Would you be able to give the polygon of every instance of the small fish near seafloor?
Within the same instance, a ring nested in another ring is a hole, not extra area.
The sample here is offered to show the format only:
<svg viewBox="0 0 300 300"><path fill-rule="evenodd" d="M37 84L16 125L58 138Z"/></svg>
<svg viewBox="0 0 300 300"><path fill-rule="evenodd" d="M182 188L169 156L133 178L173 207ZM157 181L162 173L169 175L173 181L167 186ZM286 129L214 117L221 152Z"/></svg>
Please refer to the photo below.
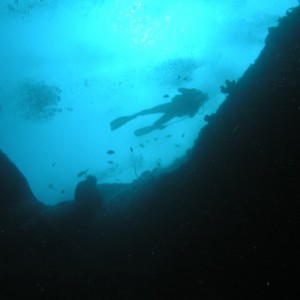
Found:
<svg viewBox="0 0 300 300"><path fill-rule="evenodd" d="M107 154L111 155L115 153L113 150L109 150L108 149Z"/></svg>
<svg viewBox="0 0 300 300"><path fill-rule="evenodd" d="M85 169L87 170L80 171L77 175L77 177L82 177L83 175L87 175L87 173L89 169Z"/></svg>

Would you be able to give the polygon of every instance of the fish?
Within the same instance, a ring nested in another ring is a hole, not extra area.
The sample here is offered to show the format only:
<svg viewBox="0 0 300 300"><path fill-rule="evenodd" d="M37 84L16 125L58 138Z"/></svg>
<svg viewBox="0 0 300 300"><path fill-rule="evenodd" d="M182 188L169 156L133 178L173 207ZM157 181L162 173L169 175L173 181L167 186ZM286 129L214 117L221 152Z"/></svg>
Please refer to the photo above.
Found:
<svg viewBox="0 0 300 300"><path fill-rule="evenodd" d="M166 138L170 138L171 136L171 134L170 134L166 136Z"/></svg>
<svg viewBox="0 0 300 300"><path fill-rule="evenodd" d="M133 152L133 148L131 147L129 148L131 152Z"/></svg>
<svg viewBox="0 0 300 300"><path fill-rule="evenodd" d="M54 167L56 165L55 161L54 164L53 162L51 166Z"/></svg>
<svg viewBox="0 0 300 300"><path fill-rule="evenodd" d="M61 191L61 194L64 194L65 192L65 190L63 188Z"/></svg>
<svg viewBox="0 0 300 300"><path fill-rule="evenodd" d="M87 170L81 171L77 174L77 177L82 177L83 175L87 175L87 171L90 169L85 169Z"/></svg>
<svg viewBox="0 0 300 300"><path fill-rule="evenodd" d="M142 148L146 147L142 144L138 145Z"/></svg>
<svg viewBox="0 0 300 300"><path fill-rule="evenodd" d="M157 141L158 139L158 137L156 137L155 136L154 141Z"/></svg>
<svg viewBox="0 0 300 300"><path fill-rule="evenodd" d="M50 183L49 186L50 189L54 189L54 187L52 183Z"/></svg>
<svg viewBox="0 0 300 300"><path fill-rule="evenodd" d="M113 164L114 162L110 160L111 161L107 161L108 163L109 164Z"/></svg>
<svg viewBox="0 0 300 300"><path fill-rule="evenodd" d="M111 155L115 153L113 150L109 150L108 149L107 154Z"/></svg>
<svg viewBox="0 0 300 300"><path fill-rule="evenodd" d="M162 97L165 98L169 98L169 96L170 95L166 94Z"/></svg>
<svg viewBox="0 0 300 300"><path fill-rule="evenodd" d="M178 148L182 146L180 144L176 144L176 145L174 146Z"/></svg>
<svg viewBox="0 0 300 300"><path fill-rule="evenodd" d="M184 133L181 135L182 139L185 135L185 133Z"/></svg>

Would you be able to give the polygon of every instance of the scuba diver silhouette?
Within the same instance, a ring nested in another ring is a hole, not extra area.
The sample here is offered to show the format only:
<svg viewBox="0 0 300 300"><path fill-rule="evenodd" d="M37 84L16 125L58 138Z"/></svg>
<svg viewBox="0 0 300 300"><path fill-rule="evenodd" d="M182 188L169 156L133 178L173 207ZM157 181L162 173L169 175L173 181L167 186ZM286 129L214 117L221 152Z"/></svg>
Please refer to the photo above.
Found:
<svg viewBox="0 0 300 300"><path fill-rule="evenodd" d="M137 136L145 135L157 129L163 129L167 126L165 124L173 118L178 117L187 116L191 118L195 116L199 109L208 99L208 95L196 89L179 88L178 91L182 94L176 95L173 97L171 102L166 103L156 106L152 108L143 110L137 113L127 116L120 117L114 120L110 124L111 130L115 130L130 121L140 116L152 114L163 113L161 117L150 126L144 127L137 130L133 133Z"/></svg>

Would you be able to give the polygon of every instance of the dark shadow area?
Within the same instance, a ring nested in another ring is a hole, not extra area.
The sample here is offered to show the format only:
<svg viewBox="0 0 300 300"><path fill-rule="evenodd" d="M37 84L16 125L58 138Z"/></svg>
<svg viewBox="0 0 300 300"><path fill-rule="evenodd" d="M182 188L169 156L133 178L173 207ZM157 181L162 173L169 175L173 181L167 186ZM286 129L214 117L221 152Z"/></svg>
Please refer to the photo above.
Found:
<svg viewBox="0 0 300 300"><path fill-rule="evenodd" d="M87 187L83 184L77 194L78 202L86 200L90 209L85 216L74 202L62 203L54 207L47 207L34 198L24 177L1 151L0 156L0 270L1 299L11 299L15 297L49 299L232 299L294 299L299 275L298 219L300 146L300 7L281 19L279 28L272 28L266 40L266 45L258 59L237 82L228 81L221 91L229 95L216 114L206 117L208 124L201 132L187 161L179 169L134 189L129 189L118 196L120 200L129 203L124 209L108 212L102 207L89 200L98 199L94 183ZM106 187L105 193L113 193L112 189Z"/></svg>

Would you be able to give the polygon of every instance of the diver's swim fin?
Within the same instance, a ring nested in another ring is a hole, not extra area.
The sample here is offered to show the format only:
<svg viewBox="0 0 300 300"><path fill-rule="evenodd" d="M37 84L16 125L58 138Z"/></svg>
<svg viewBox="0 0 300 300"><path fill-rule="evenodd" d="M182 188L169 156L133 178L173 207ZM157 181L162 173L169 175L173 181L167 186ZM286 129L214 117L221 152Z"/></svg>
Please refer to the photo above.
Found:
<svg viewBox="0 0 300 300"><path fill-rule="evenodd" d="M154 125L150 126L149 126L141 128L135 131L134 134L137 136L141 136L149 133L155 130L161 130L167 127L166 125L156 126L152 126Z"/></svg>
<svg viewBox="0 0 300 300"><path fill-rule="evenodd" d="M139 129L134 132L135 136L141 136L149 133L156 129L158 129L152 126L147 126L149 127L144 127Z"/></svg>
<svg viewBox="0 0 300 300"><path fill-rule="evenodd" d="M132 120L137 116L127 116L123 117L120 117L114 120L110 123L111 130L114 130L122 126L131 120Z"/></svg>

